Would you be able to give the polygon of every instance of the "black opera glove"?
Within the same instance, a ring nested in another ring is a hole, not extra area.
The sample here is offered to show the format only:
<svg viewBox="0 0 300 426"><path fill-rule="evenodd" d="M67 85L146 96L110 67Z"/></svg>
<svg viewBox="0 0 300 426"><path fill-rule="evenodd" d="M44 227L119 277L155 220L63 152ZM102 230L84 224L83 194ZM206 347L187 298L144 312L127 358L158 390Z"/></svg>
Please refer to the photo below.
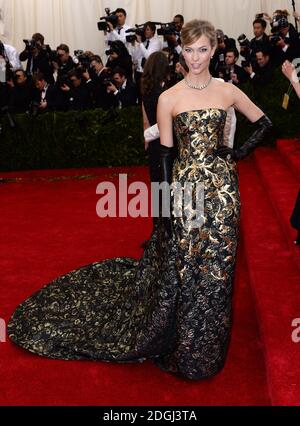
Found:
<svg viewBox="0 0 300 426"><path fill-rule="evenodd" d="M173 164L174 160L173 153L173 149L163 145L160 145L160 156L161 178L161 182L166 182L170 185L172 184L172 180Z"/></svg>
<svg viewBox="0 0 300 426"><path fill-rule="evenodd" d="M240 148L236 149L232 149L225 146L219 148L216 152L216 156L228 160L239 161L243 159L251 153L264 139L273 126L271 120L265 115L253 124L257 126L256 130L250 137Z"/></svg>
<svg viewBox="0 0 300 426"><path fill-rule="evenodd" d="M160 145L160 165L161 183L165 182L171 185L172 181L173 166L174 160L173 149L163 145ZM166 201L165 199L162 199L160 205L160 214L169 238L172 238L173 233L171 217L163 218L162 216L163 206ZM169 207L170 211L170 205L165 207Z"/></svg>

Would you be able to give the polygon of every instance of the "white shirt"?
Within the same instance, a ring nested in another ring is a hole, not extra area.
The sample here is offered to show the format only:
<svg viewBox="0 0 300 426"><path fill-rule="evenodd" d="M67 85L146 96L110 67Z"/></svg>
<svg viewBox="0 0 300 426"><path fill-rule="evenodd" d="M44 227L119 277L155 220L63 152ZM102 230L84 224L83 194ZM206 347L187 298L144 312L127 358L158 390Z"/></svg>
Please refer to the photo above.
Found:
<svg viewBox="0 0 300 426"><path fill-rule="evenodd" d="M285 52L288 50L289 46L287 45L285 46L281 49ZM290 36L289 31L286 36L286 38L289 38Z"/></svg>
<svg viewBox="0 0 300 426"><path fill-rule="evenodd" d="M129 25L125 24L124 25L120 30L120 34L119 35L118 27L112 31L106 34L105 43L106 48L109 48L109 42L117 41L117 40L121 41L127 46L126 36L127 36L130 34L125 31L131 28Z"/></svg>
<svg viewBox="0 0 300 426"><path fill-rule="evenodd" d="M7 57L7 58L11 65L13 69L13 71L16 71L18 69L23 69L21 62L19 58L19 55L16 49L12 46L5 44L4 45L5 53Z"/></svg>
<svg viewBox="0 0 300 426"><path fill-rule="evenodd" d="M126 79L122 86L114 92L114 95L117 95L120 91L121 88L123 92L126 88L127 86L127 79Z"/></svg>
<svg viewBox="0 0 300 426"><path fill-rule="evenodd" d="M143 43L137 44L133 52L133 60L137 65L137 71L139 72L143 72L142 62L145 57L146 61L152 53L163 50L162 49L162 44L161 40L157 37L152 37L154 38L148 39ZM148 49L146 49L147 41L149 41L149 45Z"/></svg>
<svg viewBox="0 0 300 426"><path fill-rule="evenodd" d="M46 99L47 89L48 91L49 86L47 83L46 85L42 91L41 92L41 102L44 102Z"/></svg>
<svg viewBox="0 0 300 426"><path fill-rule="evenodd" d="M121 89L120 91L121 88L123 92L126 89L127 85L127 79L126 79L122 86L114 92L114 95L116 96L120 93ZM122 103L120 99L119 102L118 108L121 109L122 109Z"/></svg>

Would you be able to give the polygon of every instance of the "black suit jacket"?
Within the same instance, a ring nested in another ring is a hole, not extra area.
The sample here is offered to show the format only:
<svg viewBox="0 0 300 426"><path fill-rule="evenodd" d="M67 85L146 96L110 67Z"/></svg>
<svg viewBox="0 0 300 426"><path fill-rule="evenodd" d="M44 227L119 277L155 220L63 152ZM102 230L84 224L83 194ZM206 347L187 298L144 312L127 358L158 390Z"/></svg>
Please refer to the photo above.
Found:
<svg viewBox="0 0 300 426"><path fill-rule="evenodd" d="M256 57L256 52L260 50L271 52L271 44L268 36L264 33L262 38L259 40L258 40L255 38L252 39L250 43L251 57L255 59Z"/></svg>
<svg viewBox="0 0 300 426"><path fill-rule="evenodd" d="M234 67L234 72L237 76L238 81L239 79L239 84L245 83L249 78L249 76L244 69L240 66L235 64ZM221 70L221 72L223 76L224 81L227 82L231 80L231 74L230 74L228 69L226 70L225 68L225 71ZM237 84L235 83L234 83L235 85Z"/></svg>
<svg viewBox="0 0 300 426"><path fill-rule="evenodd" d="M18 113L25 113L29 108L34 96L34 89L32 85L28 80L27 82L22 85L16 85L12 90L9 105L13 112Z"/></svg>
<svg viewBox="0 0 300 426"><path fill-rule="evenodd" d="M273 60L275 64L280 65L286 60L292 61L296 58L300 56L300 42L298 33L292 24L290 24L289 32L289 36L290 37L286 38L286 42L289 46L285 53L281 47L277 46L273 47L272 56L272 60Z"/></svg>
<svg viewBox="0 0 300 426"><path fill-rule="evenodd" d="M34 57L31 52L24 50L19 57L22 62L27 60L26 71L27 75L30 75L36 72L40 72L44 74L46 81L51 84L54 84L53 69L52 65L50 65L48 54L46 50L43 50L39 52L38 56Z"/></svg>
<svg viewBox="0 0 300 426"><path fill-rule="evenodd" d="M79 87L75 88L71 88L70 92L66 92L68 93L69 101L69 107L67 107L71 110L81 110L90 109L92 105L92 102L91 93L89 89L89 85L83 82Z"/></svg>
<svg viewBox="0 0 300 426"><path fill-rule="evenodd" d="M88 83L89 89L92 93L93 105L97 108L101 108L105 110L108 110L114 106L115 102L115 98L113 94L107 92L107 87L105 84L105 79L112 80L111 73L104 71L99 75L94 75L91 82Z"/></svg>
<svg viewBox="0 0 300 426"><path fill-rule="evenodd" d="M260 67L256 64L254 67L255 76L251 79L254 84L258 86L264 86L272 82L274 71L273 65L272 65L270 61L265 67Z"/></svg>
<svg viewBox="0 0 300 426"><path fill-rule="evenodd" d="M136 85L128 80L127 79L126 88L124 89L119 89L119 93L115 96L119 104L120 103L123 108L137 105L138 96L137 89Z"/></svg>
<svg viewBox="0 0 300 426"><path fill-rule="evenodd" d="M53 85L49 85L48 89L47 90L45 99L47 102L47 109L43 110L40 111L42 112L46 112L57 109L58 91L58 89ZM34 98L34 102L38 104L39 103L41 102L41 97L42 93L38 90L36 90L35 93Z"/></svg>

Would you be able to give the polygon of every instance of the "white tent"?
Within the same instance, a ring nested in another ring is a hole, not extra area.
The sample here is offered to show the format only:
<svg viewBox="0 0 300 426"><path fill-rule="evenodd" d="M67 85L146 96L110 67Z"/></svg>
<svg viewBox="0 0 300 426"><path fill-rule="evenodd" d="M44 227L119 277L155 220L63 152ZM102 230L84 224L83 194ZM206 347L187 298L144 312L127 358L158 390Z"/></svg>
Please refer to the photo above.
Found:
<svg viewBox="0 0 300 426"><path fill-rule="evenodd" d="M197 18L209 19L217 28L223 29L226 34L235 38L242 33L246 33L248 37L252 37L252 22L256 13L265 12L270 14L277 9L288 9L292 14L292 0L286 0L0 0L0 39L5 42L16 47L19 51L23 50L23 39L31 37L33 33L40 32L45 36L46 42L54 48L61 43L69 44L71 51L75 49L91 50L95 53L103 54L103 33L99 32L96 24L100 16L104 16L104 7L110 7L113 11L118 7L126 8L128 15L127 24L141 24L148 20L164 22L169 22L176 13L184 14L186 20ZM296 0L297 9L300 13L300 0Z"/></svg>

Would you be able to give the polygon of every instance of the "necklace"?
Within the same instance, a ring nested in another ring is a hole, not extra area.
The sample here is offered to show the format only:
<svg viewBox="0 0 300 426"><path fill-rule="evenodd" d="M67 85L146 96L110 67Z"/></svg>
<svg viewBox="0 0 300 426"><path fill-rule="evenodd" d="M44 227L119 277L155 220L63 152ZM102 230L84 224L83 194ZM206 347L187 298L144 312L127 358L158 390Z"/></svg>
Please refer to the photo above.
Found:
<svg viewBox="0 0 300 426"><path fill-rule="evenodd" d="M184 80L187 86L190 88L198 90L202 90L208 87L211 82L213 77L211 76L208 82L199 86L191 84L186 78Z"/></svg>

